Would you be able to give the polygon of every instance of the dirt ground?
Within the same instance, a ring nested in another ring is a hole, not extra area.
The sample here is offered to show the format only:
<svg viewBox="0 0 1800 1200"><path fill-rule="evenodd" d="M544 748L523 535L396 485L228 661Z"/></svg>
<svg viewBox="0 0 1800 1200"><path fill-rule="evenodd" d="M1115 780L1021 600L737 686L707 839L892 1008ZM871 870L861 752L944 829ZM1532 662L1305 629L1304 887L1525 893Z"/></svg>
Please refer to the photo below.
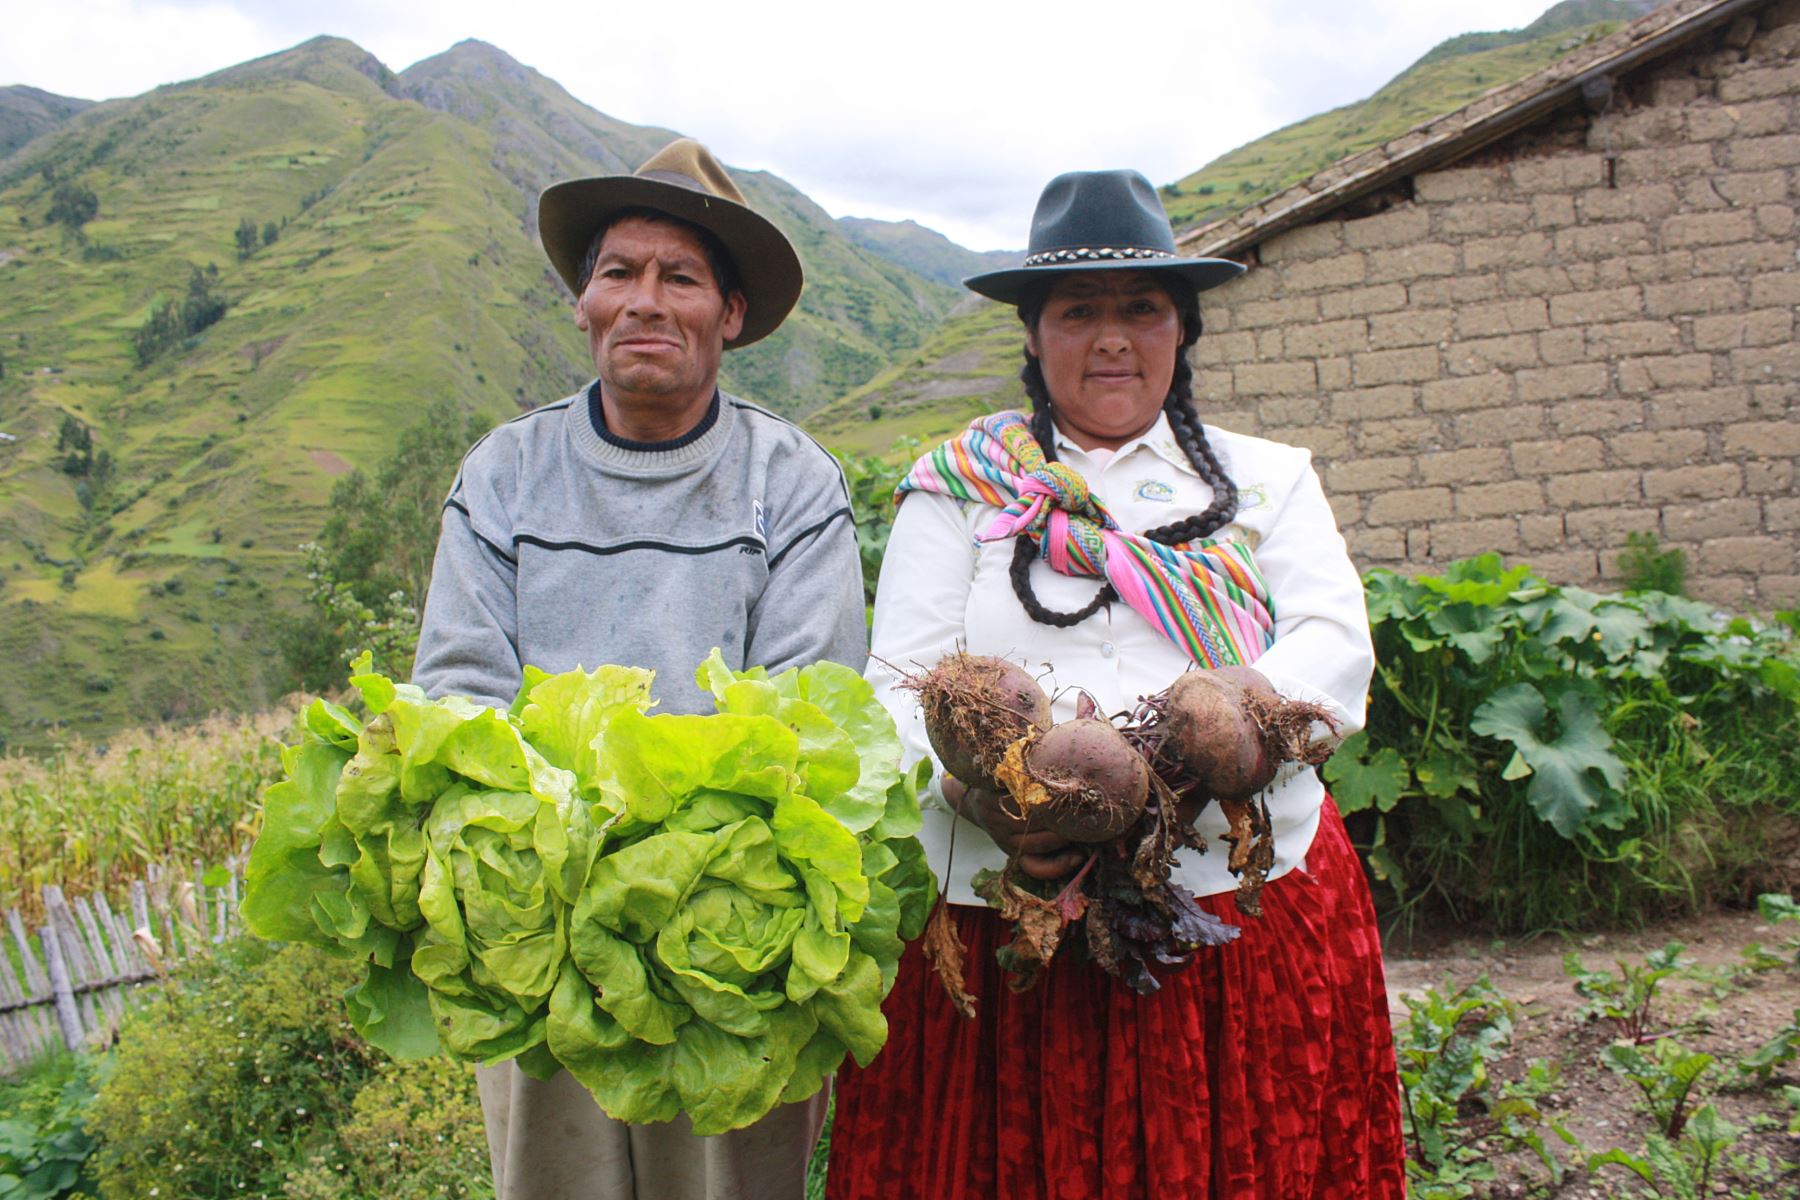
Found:
<svg viewBox="0 0 1800 1200"><path fill-rule="evenodd" d="M1792 935L1792 923L1776 930L1753 912L1722 912L1631 933L1548 936L1519 941L1427 932L1389 945L1386 961L1389 996L1397 1029L1408 1018L1405 997L1431 987L1454 990L1485 975L1500 992L1519 1005L1511 1051L1491 1069L1497 1077L1521 1078L1530 1059L1547 1058L1560 1065L1562 1082L1547 1104L1590 1154L1617 1146L1641 1157L1651 1124L1636 1086L1606 1067L1598 1056L1615 1034L1609 1024L1577 1019L1582 1002L1563 966L1564 955L1575 950L1589 970L1616 970L1616 959L1641 965L1647 953L1675 940L1684 944L1683 956L1702 967L1703 979L1683 977L1663 981L1652 1028L1675 1031L1684 1046L1717 1056L1699 1084L1726 1119L1747 1130L1726 1157L1724 1176L1715 1175L1711 1194L1738 1200L1800 1197L1800 1136L1754 1126L1787 1120L1779 1084L1800 1084L1800 1066L1789 1062L1769 1088L1735 1092L1718 1090L1734 1063L1776 1034L1800 1010L1800 968L1740 972L1743 948L1756 941L1773 948ZM1548 1187L1544 1165L1531 1159L1504 1162L1491 1196L1619 1197L1656 1195L1623 1168L1610 1165L1594 1175L1571 1169L1559 1187Z"/></svg>

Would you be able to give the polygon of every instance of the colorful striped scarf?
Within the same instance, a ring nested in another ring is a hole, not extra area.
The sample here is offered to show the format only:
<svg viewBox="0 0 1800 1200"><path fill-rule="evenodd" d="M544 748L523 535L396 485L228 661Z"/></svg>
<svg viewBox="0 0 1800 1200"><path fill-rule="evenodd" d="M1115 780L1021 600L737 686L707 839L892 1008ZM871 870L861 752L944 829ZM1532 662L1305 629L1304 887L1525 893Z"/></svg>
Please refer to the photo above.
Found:
<svg viewBox="0 0 1800 1200"><path fill-rule="evenodd" d="M1171 547L1123 530L1092 495L1084 478L1068 466L1048 460L1021 413L1005 411L972 422L967 429L920 459L896 488L896 503L910 490L933 492L1002 509L1000 516L976 539L979 543L1023 535L1034 540L1052 569L1066 575L1105 578L1128 605L1199 664L1209 667L1252 663L1272 644L1274 619L1267 587L1247 544L1209 539Z"/></svg>

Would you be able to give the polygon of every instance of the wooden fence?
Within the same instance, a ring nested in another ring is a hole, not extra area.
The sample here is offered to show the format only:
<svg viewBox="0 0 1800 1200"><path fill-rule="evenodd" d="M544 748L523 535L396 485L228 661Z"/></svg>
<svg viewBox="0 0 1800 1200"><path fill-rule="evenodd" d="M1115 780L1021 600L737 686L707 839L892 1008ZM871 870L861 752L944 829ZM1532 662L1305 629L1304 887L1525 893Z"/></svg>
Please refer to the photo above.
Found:
<svg viewBox="0 0 1800 1200"><path fill-rule="evenodd" d="M44 920L33 936L17 908L6 913L10 945L0 944L0 1074L14 1074L61 1046L76 1051L110 1043L137 990L160 977L177 961L223 939L238 925L239 867L233 866L226 884L208 887L197 866L191 879L152 866L148 879L132 883L124 906L116 910L103 893L67 900L58 886L43 887Z"/></svg>

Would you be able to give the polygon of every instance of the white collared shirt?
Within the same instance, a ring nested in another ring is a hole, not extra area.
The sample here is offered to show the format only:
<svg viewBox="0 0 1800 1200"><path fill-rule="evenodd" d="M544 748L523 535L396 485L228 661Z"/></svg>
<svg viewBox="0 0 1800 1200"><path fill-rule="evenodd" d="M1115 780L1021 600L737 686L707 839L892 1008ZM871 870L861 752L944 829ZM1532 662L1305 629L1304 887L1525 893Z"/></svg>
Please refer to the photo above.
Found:
<svg viewBox="0 0 1800 1200"><path fill-rule="evenodd" d="M1193 662L1123 602L1111 604L1074 627L1056 628L1032 621L1010 586L1013 539L976 544L1000 510L934 493L912 492L904 498L892 530L878 584L868 679L898 724L908 765L931 754L915 693L898 687L895 671L920 672L958 648L1017 661L1040 680L1059 722L1074 717L1079 689L1092 694L1104 716L1128 710L1165 688ZM1207 427L1206 437L1239 493L1238 517L1214 537L1248 542L1269 587L1277 637L1255 665L1281 695L1322 704L1337 717L1339 737L1361 728L1374 661L1362 585L1305 449ZM1214 495L1176 442L1165 416L1109 456L1091 456L1058 433L1057 458L1086 477L1092 493L1124 529L1141 532L1202 511ZM951 903L980 905L968 882L979 869L1002 867L1006 858L981 829L949 810L934 777L920 837ZM1302 864L1317 826L1324 790L1313 770L1290 765L1279 773L1268 798L1275 840L1273 879ZM1233 891L1237 880L1226 870L1225 820L1214 802L1195 823L1210 847L1204 854L1182 850L1175 878L1198 896ZM1039 602L1055 611L1072 611L1090 603L1102 580L1059 575L1039 558L1030 577Z"/></svg>

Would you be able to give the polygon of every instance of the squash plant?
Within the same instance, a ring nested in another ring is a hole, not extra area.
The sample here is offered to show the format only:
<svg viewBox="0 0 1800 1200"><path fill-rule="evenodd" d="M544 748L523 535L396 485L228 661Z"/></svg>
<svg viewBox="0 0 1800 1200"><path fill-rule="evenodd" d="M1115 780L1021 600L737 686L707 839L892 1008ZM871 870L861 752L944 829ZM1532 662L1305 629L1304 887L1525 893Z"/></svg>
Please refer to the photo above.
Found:
<svg viewBox="0 0 1800 1200"><path fill-rule="evenodd" d="M1790 613L1765 626L1665 593L1603 594L1549 584L1530 570L1488 554L1451 564L1441 576L1408 577L1378 569L1364 578L1377 655L1367 728L1348 739L1322 772L1344 813L1367 812L1369 864L1403 902L1432 896L1458 913L1516 929L1628 918L1650 907L1693 907L1754 859L1755 845L1721 845L1752 835L1745 811L1769 807L1800 823L1800 803L1786 784L1799 764L1800 680Z"/></svg>

